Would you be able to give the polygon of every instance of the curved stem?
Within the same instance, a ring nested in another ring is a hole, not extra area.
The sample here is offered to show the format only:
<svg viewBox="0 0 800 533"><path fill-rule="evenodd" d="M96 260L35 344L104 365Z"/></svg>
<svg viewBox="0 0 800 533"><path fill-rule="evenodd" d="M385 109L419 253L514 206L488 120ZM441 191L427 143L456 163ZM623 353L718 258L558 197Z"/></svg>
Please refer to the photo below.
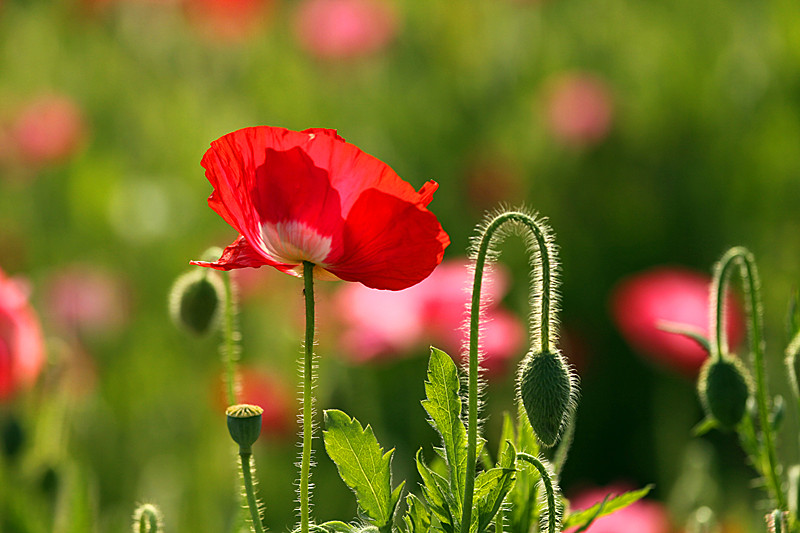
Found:
<svg viewBox="0 0 800 533"><path fill-rule="evenodd" d="M470 528L474 493L474 474L476 466L478 394L478 355L481 291L486 260L490 245L496 231L507 222L515 222L523 224L535 237L538 247L541 269L541 298L539 331L540 335L540 352L549 351L550 345L551 264L545 235L534 218L524 212L511 211L501 213L491 220L484 230L480 240L476 258L474 278L470 308L469 343L468 412L468 443L466 473L461 525L461 533L468 533Z"/></svg>
<svg viewBox="0 0 800 533"><path fill-rule="evenodd" d="M720 357L722 348L727 348L722 330L724 307L724 297L727 287L731 268L735 263L740 265L739 273L742 279L746 302L746 308L749 320L748 325L750 351L752 355L756 386L756 399L763 442L763 446L767 461L766 470L768 484L779 508L786 509L786 500L779 477L774 437L772 427L769 420L770 415L765 366L765 345L763 333L763 311L760 296L760 281L753 256L745 247L733 247L723 256L715 272L716 300L716 318L712 334L712 355L716 349L716 357Z"/></svg>
<svg viewBox="0 0 800 533"><path fill-rule="evenodd" d="M302 371L303 384L302 399L302 452L299 493L300 505L301 533L308 533L310 518L310 504L309 485L313 431L314 403L313 393L314 371L313 351L315 326L315 310L313 276L314 264L304 260L303 268L306 321L303 370Z"/></svg>
<svg viewBox="0 0 800 533"><path fill-rule="evenodd" d="M557 527L557 512L555 498L555 494L551 478L547 469L539 459L527 453L518 453L517 458L525 461L531 464L539 471L545 490L548 508L548 533L556 533Z"/></svg>
<svg viewBox="0 0 800 533"><path fill-rule="evenodd" d="M233 289L229 273L223 277L225 292L224 327L224 362L226 370L226 389L228 405L233 405L238 404L236 390L236 371L238 331L236 325L235 295Z"/></svg>
<svg viewBox="0 0 800 533"><path fill-rule="evenodd" d="M246 497L251 516L253 527L255 533L264 533L264 531L256 498L252 478L252 472L251 451L240 449L239 455L241 464L242 474Z"/></svg>

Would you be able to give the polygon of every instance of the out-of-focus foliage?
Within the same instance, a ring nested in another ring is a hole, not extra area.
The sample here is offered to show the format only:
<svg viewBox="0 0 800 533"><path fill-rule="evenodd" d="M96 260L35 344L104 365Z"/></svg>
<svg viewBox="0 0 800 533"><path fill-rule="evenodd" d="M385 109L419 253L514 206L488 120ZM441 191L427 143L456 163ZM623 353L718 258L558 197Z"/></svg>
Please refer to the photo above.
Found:
<svg viewBox="0 0 800 533"><path fill-rule="evenodd" d="M324 2L293 0L214 2L210 0L1 0L0 5L0 267L7 275L26 278L45 333L49 361L36 387L0 405L4 450L0 470L0 523L9 531L117 531L127 526L134 506L147 500L160 504L167 531L228 531L239 518L234 452L226 435L218 340L190 338L170 325L166 297L172 283L208 246L229 244L235 235L204 203L210 189L198 162L211 140L241 127L266 124L298 129L327 126L382 160L417 187L433 177L441 186L431 207L453 240L447 258L464 256L475 224L500 202L528 205L548 217L561 249L563 349L583 378L574 447L561 480L562 488L651 482L680 522L701 504L731 510L751 494L732 492L728 482L748 475L724 468L739 458L725 439L709 436L720 452L713 461L689 461L690 429L701 416L691 380L639 358L622 340L610 319L608 296L620 278L655 265L672 264L705 271L728 245L745 244L759 258L771 346L786 345L780 325L800 269L800 4L790 1L669 0L661 3L621 0L400 0L369 7L374 2L341 2L352 32L325 29ZM356 365L337 341L339 326L330 304L338 284L319 286L320 408L341 408L373 428L381 443L397 449L394 471L414 489L413 457L420 442L435 442L421 408L426 351L376 365ZM243 363L282 386L274 405L296 406L292 395L302 328L302 284L275 271L239 272ZM255 449L268 527L276 531L292 524L296 451L285 413L274 413L274 430ZM349 516L353 503L318 441L314 504L319 521ZM525 317L527 272L525 250L510 238L501 256L514 277L503 305ZM492 378L486 397L489 435L499 433L500 410L512 408L513 376ZM370 13L366 29L358 30L359 8ZM315 49L324 34L340 41Z"/></svg>

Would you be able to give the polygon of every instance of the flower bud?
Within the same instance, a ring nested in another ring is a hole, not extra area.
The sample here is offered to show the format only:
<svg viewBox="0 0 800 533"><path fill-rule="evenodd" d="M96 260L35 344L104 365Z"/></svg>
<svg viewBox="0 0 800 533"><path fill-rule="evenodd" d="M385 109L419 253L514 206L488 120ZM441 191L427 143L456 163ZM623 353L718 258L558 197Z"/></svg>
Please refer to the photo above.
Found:
<svg viewBox="0 0 800 533"><path fill-rule="evenodd" d="M707 416L718 422L723 428L732 429L741 421L746 411L751 389L750 376L746 369L739 359L733 356L722 356L718 358L709 358L702 367L698 381L698 391L700 399Z"/></svg>
<svg viewBox="0 0 800 533"><path fill-rule="evenodd" d="M263 409L259 406L248 404L238 404L227 408L226 412L227 418L227 425L232 439L240 446L240 450L248 451L252 445L258 438L260 434Z"/></svg>
<svg viewBox="0 0 800 533"><path fill-rule="evenodd" d="M224 285L219 275L215 272L204 269L198 269L187 272L179 277L174 283L170 293L170 314L174 324L199 336L205 335L215 327L224 299Z"/></svg>
<svg viewBox="0 0 800 533"><path fill-rule="evenodd" d="M142 504L134 511L133 518L133 525L132 529L133 533L162 533L161 518L161 514L158 508L152 504Z"/></svg>
<svg viewBox="0 0 800 533"><path fill-rule="evenodd" d="M549 447L555 445L563 428L567 423L573 400L573 384L569 369L559 354L546 351L538 354L529 353L523 361L518 377L518 388L520 397L532 427L542 444Z"/></svg>

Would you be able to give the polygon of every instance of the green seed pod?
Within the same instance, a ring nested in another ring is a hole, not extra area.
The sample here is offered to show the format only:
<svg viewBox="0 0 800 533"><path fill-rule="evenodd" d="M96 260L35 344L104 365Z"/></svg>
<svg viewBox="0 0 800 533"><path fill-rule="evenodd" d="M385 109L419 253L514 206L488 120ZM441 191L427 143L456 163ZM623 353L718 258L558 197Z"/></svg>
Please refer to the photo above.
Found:
<svg viewBox="0 0 800 533"><path fill-rule="evenodd" d="M217 273L206 269L195 269L180 276L174 283L170 292L170 314L173 321L177 326L199 336L205 335L215 327L224 299L224 286L221 278Z"/></svg>
<svg viewBox="0 0 800 533"><path fill-rule="evenodd" d="M748 399L752 388L749 374L744 366L736 356L722 356L718 359L709 358L703 366L698 379L698 391L700 399L707 416L718 422L723 428L732 429L741 421L746 411Z"/></svg>
<svg viewBox="0 0 800 533"><path fill-rule="evenodd" d="M559 353L545 352L539 353L529 353L522 362L518 378L518 391L532 428L543 445L549 447L554 446L568 420L573 401L573 385L569 370Z"/></svg>
<svg viewBox="0 0 800 533"><path fill-rule="evenodd" d="M239 445L241 450L245 451L249 451L252 445L258 438L260 434L263 409L259 406L247 404L238 404L227 408L226 412L227 418L227 425L232 439Z"/></svg>

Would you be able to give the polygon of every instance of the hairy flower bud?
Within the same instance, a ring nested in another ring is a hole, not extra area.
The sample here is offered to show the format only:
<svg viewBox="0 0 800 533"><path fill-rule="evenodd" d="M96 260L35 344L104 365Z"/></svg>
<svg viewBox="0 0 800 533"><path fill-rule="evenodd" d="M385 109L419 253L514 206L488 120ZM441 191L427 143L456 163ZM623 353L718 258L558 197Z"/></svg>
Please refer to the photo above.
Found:
<svg viewBox="0 0 800 533"><path fill-rule="evenodd" d="M521 364L518 380L518 388L520 397L534 432L544 446L554 446L568 420L573 403L573 384L569 369L560 354L547 351L539 353L529 353Z"/></svg>
<svg viewBox="0 0 800 533"><path fill-rule="evenodd" d="M185 329L194 334L201 336L207 334L215 327L224 299L224 286L219 274L203 269L197 269L185 273L176 280L171 290L169 301L171 318L176 325Z"/></svg>
<svg viewBox="0 0 800 533"><path fill-rule="evenodd" d="M227 425L232 438L240 447L240 449L249 451L250 448L260 436L263 409L259 406L247 404L238 404L227 408L226 412L227 418Z"/></svg>
<svg viewBox="0 0 800 533"><path fill-rule="evenodd" d="M698 381L698 391L700 399L707 416L718 422L723 428L732 429L741 421L746 411L748 398L752 389L750 376L747 370L738 358L734 356L722 356L718 358L710 358L702 367Z"/></svg>

